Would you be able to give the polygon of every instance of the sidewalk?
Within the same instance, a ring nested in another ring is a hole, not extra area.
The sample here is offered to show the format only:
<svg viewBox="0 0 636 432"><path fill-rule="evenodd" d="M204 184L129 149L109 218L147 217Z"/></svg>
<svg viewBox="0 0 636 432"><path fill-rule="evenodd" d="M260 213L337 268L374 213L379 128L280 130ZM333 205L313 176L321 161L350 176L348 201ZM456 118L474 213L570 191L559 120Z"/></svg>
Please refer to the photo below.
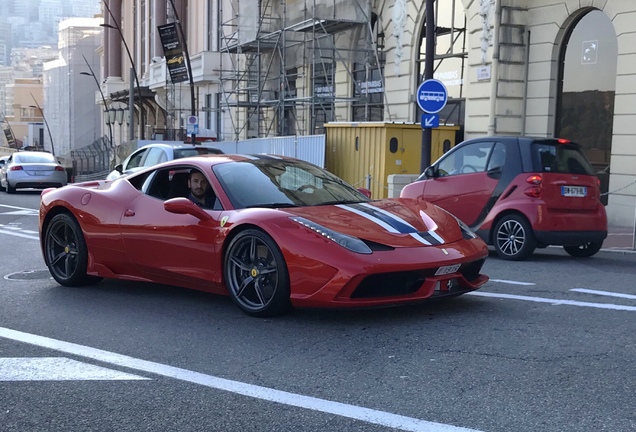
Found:
<svg viewBox="0 0 636 432"><path fill-rule="evenodd" d="M633 231L632 229L624 228L610 227L608 235L603 244L603 250L625 251L630 252L634 251L633 247L634 243Z"/></svg>

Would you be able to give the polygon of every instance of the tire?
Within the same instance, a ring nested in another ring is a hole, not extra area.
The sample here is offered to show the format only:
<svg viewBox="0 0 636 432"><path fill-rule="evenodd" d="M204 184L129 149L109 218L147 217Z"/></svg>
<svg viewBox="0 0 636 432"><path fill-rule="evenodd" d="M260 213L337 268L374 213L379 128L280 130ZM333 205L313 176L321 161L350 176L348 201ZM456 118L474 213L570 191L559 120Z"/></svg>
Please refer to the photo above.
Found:
<svg viewBox="0 0 636 432"><path fill-rule="evenodd" d="M587 258L592 256L596 254L600 250L602 246L602 242L588 242L578 246L563 246L564 250L570 255L574 257L581 258Z"/></svg>
<svg viewBox="0 0 636 432"><path fill-rule="evenodd" d="M16 192L16 188L11 186L7 180L6 192L9 194L14 194Z"/></svg>
<svg viewBox="0 0 636 432"><path fill-rule="evenodd" d="M493 232L493 245L499 257L506 260L517 261L525 260L531 256L536 248L537 244L532 228L523 216L516 214L511 214L505 216L498 221Z"/></svg>
<svg viewBox="0 0 636 432"><path fill-rule="evenodd" d="M269 317L284 313L291 309L289 276L283 255L273 239L262 231L254 229L246 229L233 238L228 247L224 259L224 277L227 288L232 299L244 313L256 317Z"/></svg>
<svg viewBox="0 0 636 432"><path fill-rule="evenodd" d="M45 230L44 239L44 256L45 262L52 276L60 285L72 287L88 285L99 282L101 278L87 275L88 251L82 231L76 220L70 214L62 213L53 217Z"/></svg>

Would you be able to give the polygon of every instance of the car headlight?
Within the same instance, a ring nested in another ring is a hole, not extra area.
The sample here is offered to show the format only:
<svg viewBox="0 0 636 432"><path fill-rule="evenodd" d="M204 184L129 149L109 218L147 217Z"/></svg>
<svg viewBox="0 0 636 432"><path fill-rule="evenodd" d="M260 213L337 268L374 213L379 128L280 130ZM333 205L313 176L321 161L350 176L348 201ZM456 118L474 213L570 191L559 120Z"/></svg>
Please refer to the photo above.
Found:
<svg viewBox="0 0 636 432"><path fill-rule="evenodd" d="M302 217L291 217L290 219L302 225L323 236L345 248L356 253L365 254L371 254L372 250L361 240L358 238L340 233L325 227Z"/></svg>
<svg viewBox="0 0 636 432"><path fill-rule="evenodd" d="M467 240L475 239L478 238L478 237L469 226L462 221L453 214L444 209L443 210L441 207L437 207L447 213L454 218L457 222L459 226L462 233L463 238Z"/></svg>

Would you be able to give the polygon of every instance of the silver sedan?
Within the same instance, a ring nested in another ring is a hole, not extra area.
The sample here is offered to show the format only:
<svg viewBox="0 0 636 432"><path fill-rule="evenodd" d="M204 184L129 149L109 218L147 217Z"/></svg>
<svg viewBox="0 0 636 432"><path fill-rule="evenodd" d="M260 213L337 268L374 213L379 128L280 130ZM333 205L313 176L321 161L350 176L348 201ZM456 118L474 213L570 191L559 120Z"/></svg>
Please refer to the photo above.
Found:
<svg viewBox="0 0 636 432"><path fill-rule="evenodd" d="M19 188L31 188L42 189L50 187L60 187L67 184L67 174L65 168L58 163L53 155L47 152L21 151L12 154L6 162L0 178L0 185L5 189L7 193L13 193Z"/></svg>

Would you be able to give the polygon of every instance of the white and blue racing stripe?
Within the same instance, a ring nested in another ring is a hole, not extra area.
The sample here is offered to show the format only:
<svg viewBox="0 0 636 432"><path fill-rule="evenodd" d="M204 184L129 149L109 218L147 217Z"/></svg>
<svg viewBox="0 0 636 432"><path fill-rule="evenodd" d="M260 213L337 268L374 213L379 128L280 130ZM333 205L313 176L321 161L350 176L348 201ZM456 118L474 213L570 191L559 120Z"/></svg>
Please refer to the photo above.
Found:
<svg viewBox="0 0 636 432"><path fill-rule="evenodd" d="M403 219L385 210L378 208L366 203L342 205L336 205L340 208L352 212L373 222L384 228L389 232L397 234L408 234L418 241L426 245L443 244L444 240L436 233L433 230L425 232L420 232L413 226Z"/></svg>

